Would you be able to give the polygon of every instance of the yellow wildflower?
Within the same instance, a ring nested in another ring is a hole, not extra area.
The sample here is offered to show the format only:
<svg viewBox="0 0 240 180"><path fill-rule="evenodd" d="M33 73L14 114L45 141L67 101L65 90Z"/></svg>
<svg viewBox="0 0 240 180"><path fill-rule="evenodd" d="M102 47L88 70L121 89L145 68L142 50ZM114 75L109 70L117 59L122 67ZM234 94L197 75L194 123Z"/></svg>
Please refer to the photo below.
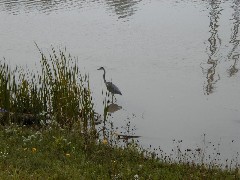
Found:
<svg viewBox="0 0 240 180"><path fill-rule="evenodd" d="M102 143L104 144L108 144L108 143L107 139L103 139Z"/></svg>
<svg viewBox="0 0 240 180"><path fill-rule="evenodd" d="M32 148L32 152L34 153L38 150L36 148Z"/></svg>

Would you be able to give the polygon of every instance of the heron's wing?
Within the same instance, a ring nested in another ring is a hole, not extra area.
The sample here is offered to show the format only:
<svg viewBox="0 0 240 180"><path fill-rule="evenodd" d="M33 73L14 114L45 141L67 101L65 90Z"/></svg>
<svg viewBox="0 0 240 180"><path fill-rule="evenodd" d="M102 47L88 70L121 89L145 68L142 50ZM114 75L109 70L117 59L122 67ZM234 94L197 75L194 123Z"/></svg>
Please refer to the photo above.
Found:
<svg viewBox="0 0 240 180"><path fill-rule="evenodd" d="M106 84L108 91L109 91L114 94L118 94L122 95L122 94L118 87L111 82L107 82Z"/></svg>

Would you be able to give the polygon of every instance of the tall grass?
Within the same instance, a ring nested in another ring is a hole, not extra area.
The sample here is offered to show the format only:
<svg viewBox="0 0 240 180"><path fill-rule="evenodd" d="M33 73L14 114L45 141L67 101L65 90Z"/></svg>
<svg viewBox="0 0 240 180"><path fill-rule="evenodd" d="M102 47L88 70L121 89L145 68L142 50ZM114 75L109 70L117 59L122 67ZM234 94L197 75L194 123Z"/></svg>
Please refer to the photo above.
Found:
<svg viewBox="0 0 240 180"><path fill-rule="evenodd" d="M0 123L4 125L11 123L17 123L21 125L44 124L48 120L54 121L60 126L70 128L74 125L78 125L81 130L85 132L90 130L94 130L94 114L93 105L90 88L89 87L89 78L87 74L82 75L79 69L77 60L67 53L66 49L57 51L52 47L51 53L47 56L38 48L39 52L41 55L40 64L41 66L40 71L31 71L28 69L24 69L18 66L13 71L5 61L0 62L0 98L1 116Z"/></svg>

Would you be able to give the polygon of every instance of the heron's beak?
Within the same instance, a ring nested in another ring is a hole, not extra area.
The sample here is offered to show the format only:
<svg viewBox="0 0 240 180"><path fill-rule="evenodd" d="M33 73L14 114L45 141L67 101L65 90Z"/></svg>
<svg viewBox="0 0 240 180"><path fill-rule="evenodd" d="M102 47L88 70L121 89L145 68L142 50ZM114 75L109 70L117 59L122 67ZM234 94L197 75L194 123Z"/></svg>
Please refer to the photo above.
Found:
<svg viewBox="0 0 240 180"><path fill-rule="evenodd" d="M96 69L99 70L101 70L101 68Z"/></svg>

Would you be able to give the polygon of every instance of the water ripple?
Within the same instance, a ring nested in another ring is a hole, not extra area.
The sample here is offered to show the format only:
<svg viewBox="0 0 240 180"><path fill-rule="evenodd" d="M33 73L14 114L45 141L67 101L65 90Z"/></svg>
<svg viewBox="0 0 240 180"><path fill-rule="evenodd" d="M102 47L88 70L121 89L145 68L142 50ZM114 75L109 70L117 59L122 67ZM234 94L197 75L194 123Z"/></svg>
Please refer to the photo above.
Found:
<svg viewBox="0 0 240 180"><path fill-rule="evenodd" d="M81 0L63 0L65 1L57 0L23 0L19 1L13 0L1 0L0 3L0 11L2 11L6 12L10 14L17 15L23 13L27 13L38 12L46 14L49 14L53 12L66 11L70 11L83 8L92 8L94 7L95 9L99 8L99 4L102 5L106 6L108 13L116 15L118 19L124 18L134 15L137 10L137 4L143 0L93 0L89 1Z"/></svg>
<svg viewBox="0 0 240 180"><path fill-rule="evenodd" d="M127 16L131 16L137 11L137 7L136 5L140 2L142 1L140 0L108 0L105 2L109 5L109 9L114 11L118 17L119 19L129 17Z"/></svg>
<svg viewBox="0 0 240 180"><path fill-rule="evenodd" d="M29 0L23 0L19 1L13 0L1 0L0 3L0 10L3 11L16 15L22 13L40 12L43 13L48 14L52 12L57 12L61 10L73 10L82 8L84 3L84 7L92 6L90 5L95 2L95 0L86 2L87 1L81 0L66 0L62 1L58 0Z"/></svg>

